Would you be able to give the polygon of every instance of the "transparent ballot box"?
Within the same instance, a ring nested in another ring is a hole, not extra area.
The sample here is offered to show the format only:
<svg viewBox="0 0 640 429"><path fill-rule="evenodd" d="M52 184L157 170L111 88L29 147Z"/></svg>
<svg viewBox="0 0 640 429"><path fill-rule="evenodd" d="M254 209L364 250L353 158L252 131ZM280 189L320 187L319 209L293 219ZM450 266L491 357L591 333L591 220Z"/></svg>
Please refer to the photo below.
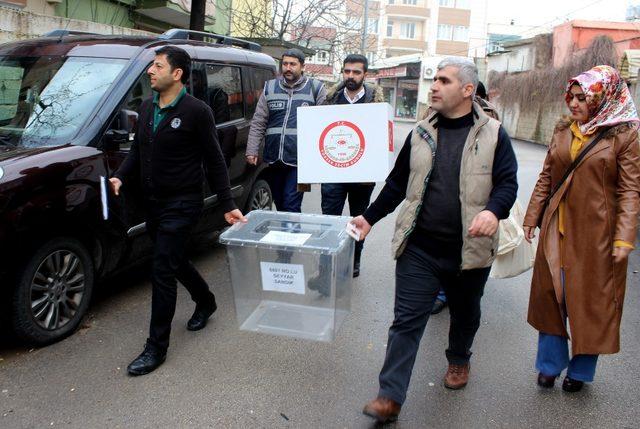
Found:
<svg viewBox="0 0 640 429"><path fill-rule="evenodd" d="M265 211L251 211L247 216L249 222L236 224L220 235L220 242L227 245L227 250L236 312L240 329L320 341L331 341L350 310L351 287L355 241L345 232L345 226L351 218L347 217Z"/></svg>

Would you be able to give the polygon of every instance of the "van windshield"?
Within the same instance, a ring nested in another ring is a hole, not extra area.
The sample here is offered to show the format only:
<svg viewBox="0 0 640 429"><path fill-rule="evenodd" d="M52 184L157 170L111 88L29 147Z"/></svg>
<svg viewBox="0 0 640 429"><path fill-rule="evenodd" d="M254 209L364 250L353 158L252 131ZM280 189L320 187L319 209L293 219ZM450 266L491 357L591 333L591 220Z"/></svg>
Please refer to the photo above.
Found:
<svg viewBox="0 0 640 429"><path fill-rule="evenodd" d="M60 57L61 56L23 57L0 56L0 146L33 147L52 146L64 144L74 137L94 110L97 104L126 64L127 60L94 58Z"/></svg>

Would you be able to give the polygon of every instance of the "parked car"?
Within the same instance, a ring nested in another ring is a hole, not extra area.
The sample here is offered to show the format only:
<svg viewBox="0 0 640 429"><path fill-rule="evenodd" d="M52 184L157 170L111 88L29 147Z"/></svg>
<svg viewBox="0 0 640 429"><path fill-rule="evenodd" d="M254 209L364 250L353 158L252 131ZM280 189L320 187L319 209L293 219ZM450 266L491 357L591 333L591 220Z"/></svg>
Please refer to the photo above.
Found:
<svg viewBox="0 0 640 429"><path fill-rule="evenodd" d="M74 332L87 311L94 288L100 280L132 266L150 254L151 244L145 229L140 187L129 182L117 199L100 186L120 165L130 148L141 102L152 95L146 72L157 48L171 43L184 49L192 56L192 73L188 87L190 93L208 103L214 112L221 148L226 159L235 202L245 211L271 208L271 192L263 177L264 167L247 165L244 154L251 120L265 81L275 76L276 66L272 58L259 52L259 45L236 39L184 30L171 30L158 37L107 36L56 30L44 38L0 44L0 295L0 316L18 338L32 344L43 345L57 341ZM205 211L195 233L204 234L224 227L224 220L215 195L206 186ZM105 219L101 197L106 197L108 206Z"/></svg>

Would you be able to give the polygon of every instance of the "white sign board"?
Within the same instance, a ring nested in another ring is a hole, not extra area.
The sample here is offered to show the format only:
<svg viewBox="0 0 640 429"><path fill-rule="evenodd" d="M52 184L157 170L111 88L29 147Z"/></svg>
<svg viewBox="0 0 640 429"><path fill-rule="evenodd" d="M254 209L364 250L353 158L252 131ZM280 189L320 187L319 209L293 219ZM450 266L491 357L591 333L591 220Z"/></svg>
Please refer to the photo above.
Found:
<svg viewBox="0 0 640 429"><path fill-rule="evenodd" d="M291 293L305 295L304 269L303 265L265 262L260 262L263 291L274 291L286 293Z"/></svg>
<svg viewBox="0 0 640 429"><path fill-rule="evenodd" d="M393 134L392 107L387 103L366 103L366 104L314 106L301 107L297 109L298 175L298 183L348 183L385 181L393 161Z"/></svg>

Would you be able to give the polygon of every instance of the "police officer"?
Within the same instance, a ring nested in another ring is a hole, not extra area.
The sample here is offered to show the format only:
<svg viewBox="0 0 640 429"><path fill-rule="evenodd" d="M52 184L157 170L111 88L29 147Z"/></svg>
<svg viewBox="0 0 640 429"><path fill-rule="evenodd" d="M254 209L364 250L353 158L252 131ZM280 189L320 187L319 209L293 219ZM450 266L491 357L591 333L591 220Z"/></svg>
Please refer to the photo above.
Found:
<svg viewBox="0 0 640 429"><path fill-rule="evenodd" d="M299 49L289 49L282 55L281 66L282 75L278 78L268 81L258 102L251 125L247 146L246 155L248 164L257 165L260 146L264 138L264 161L270 164L267 178L277 210L289 212L301 212L303 193L298 191L297 182L297 107L322 105L326 97L326 90L322 82L303 76L305 56Z"/></svg>
<svg viewBox="0 0 640 429"><path fill-rule="evenodd" d="M140 107L137 131L129 153L121 166L109 181L115 195L119 195L120 188L128 182L141 177L147 214L146 225L154 244L152 275L152 306L149 336L144 350L128 367L129 375L143 375L153 371L164 362L169 344L171 325L176 305L177 279L186 287L196 304L195 311L186 328L193 331L204 328L208 319L217 308L215 298L205 281L184 255L188 236L200 217L203 206L203 181L204 170L212 192L216 193L226 221L230 224L246 220L236 207L231 194L228 173L218 141L212 111L205 103L186 93L185 85L190 75L191 58L182 48L165 46L156 51L154 62L147 71L155 94L153 98L145 100Z"/></svg>

